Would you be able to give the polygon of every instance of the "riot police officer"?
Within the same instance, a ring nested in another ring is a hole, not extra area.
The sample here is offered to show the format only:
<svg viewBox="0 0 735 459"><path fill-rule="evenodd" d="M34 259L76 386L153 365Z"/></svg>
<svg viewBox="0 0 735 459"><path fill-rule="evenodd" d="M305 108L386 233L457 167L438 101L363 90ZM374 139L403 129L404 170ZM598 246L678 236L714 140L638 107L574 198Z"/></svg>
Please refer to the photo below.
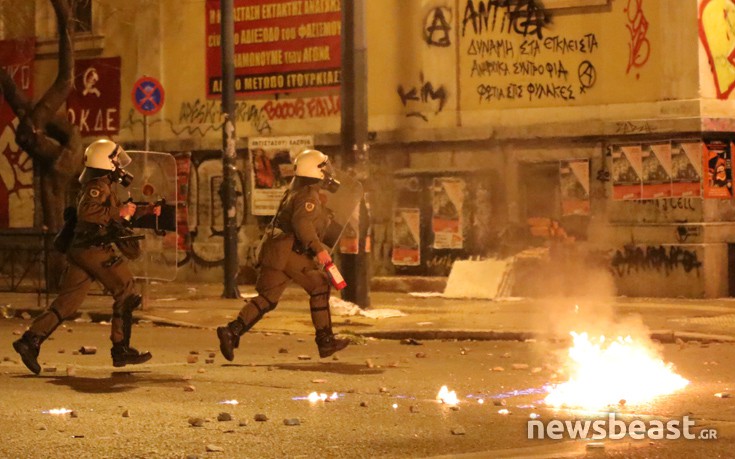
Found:
<svg viewBox="0 0 735 459"><path fill-rule="evenodd" d="M141 253L136 241L131 242L132 230L127 229L132 218L146 213L160 215L160 206L154 206L137 208L133 202L120 203L113 185L119 183L125 187L129 186L133 177L123 169L132 161L120 145L108 140L98 140L89 145L84 154L84 169L79 178L82 187L77 197L76 218L73 207L67 212L65 226L55 241L55 246L66 254L68 264L62 276L59 294L46 311L37 317L21 338L13 343L13 347L20 355L24 364L34 373L38 374L41 370L38 360L41 345L63 321L73 315L82 303L95 279L99 281L114 297L113 314L111 322L112 360L115 367L144 363L153 357L147 352L140 352L130 346L133 310L141 304L141 296L137 293L133 277L125 259L114 250L114 243L126 257L134 258Z"/></svg>
<svg viewBox="0 0 735 459"><path fill-rule="evenodd" d="M328 249L320 240L330 223L329 212L322 204L319 193L322 188L335 193L339 183L332 177L328 156L317 150L305 150L295 158L295 175L282 199L277 212L262 238L258 258L260 270L256 283L257 296L246 303L235 320L217 329L221 353L229 361L234 360L234 351L239 345L239 337L249 330L267 313L275 308L290 280L296 281L309 295L311 318L316 334L315 339L320 357L327 357L349 345L349 340L336 338L333 334L329 307L330 283L326 274L319 266L332 263Z"/></svg>

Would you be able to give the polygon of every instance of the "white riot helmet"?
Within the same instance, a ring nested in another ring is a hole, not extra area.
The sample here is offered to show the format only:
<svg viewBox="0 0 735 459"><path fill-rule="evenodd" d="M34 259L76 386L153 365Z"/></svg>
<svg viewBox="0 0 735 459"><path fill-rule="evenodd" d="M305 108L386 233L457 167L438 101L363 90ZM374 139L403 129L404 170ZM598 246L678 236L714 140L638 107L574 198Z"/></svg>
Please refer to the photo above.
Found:
<svg viewBox="0 0 735 459"><path fill-rule="evenodd" d="M312 149L308 149L301 152L295 159L295 176L315 179L322 182L322 187L331 192L336 192L340 184L332 175L332 171L328 156L320 151Z"/></svg>
<svg viewBox="0 0 735 459"><path fill-rule="evenodd" d="M126 172L123 168L130 164L132 160L122 147L115 142L105 139L100 139L90 144L85 151L84 156L84 163L85 169L80 177L80 182L84 183L90 179L105 175L110 175L111 179L120 183L126 187L132 182L133 176Z"/></svg>
<svg viewBox="0 0 735 459"><path fill-rule="evenodd" d="M323 168L327 166L329 159L327 155L317 150L307 149L298 154L295 160L295 176L314 178L321 180L325 178L325 176Z"/></svg>

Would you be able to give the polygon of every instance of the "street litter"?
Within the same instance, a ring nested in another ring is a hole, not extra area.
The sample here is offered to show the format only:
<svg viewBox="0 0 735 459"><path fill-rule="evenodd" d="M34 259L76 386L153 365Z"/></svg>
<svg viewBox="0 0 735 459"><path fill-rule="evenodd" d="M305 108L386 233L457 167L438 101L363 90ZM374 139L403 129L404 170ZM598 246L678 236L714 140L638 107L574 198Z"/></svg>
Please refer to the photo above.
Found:
<svg viewBox="0 0 735 459"><path fill-rule="evenodd" d="M409 295L413 297L421 298L442 297L445 295L441 292L409 292Z"/></svg>
<svg viewBox="0 0 735 459"><path fill-rule="evenodd" d="M374 319L381 319L395 317L401 317L406 316L406 314L396 309L374 309L364 310L355 304L335 297L330 297L330 305L331 313L336 316L355 316L357 315Z"/></svg>

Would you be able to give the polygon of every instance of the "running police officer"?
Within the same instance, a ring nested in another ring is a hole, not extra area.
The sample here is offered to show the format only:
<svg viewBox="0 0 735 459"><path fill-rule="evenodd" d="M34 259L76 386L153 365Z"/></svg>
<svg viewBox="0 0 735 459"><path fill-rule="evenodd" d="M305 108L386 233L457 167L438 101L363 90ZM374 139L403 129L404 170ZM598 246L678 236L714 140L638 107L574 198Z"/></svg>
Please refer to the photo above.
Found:
<svg viewBox="0 0 735 459"><path fill-rule="evenodd" d="M112 360L115 367L144 363L153 356L147 352L142 353L130 346L133 310L141 304L141 296L137 293L132 274L125 259L116 253L113 244L127 257L134 258L140 255L140 249L129 228L130 222L134 217L147 213L160 214L160 206L137 207L133 202L121 203L114 190L114 184L119 183L125 187L129 186L133 177L123 169L132 161L122 147L110 140L96 140L86 149L84 157L84 169L79 179L82 186L78 196L76 209L67 209L65 226L55 241L55 246L66 254L68 264L62 276L59 295L46 310L34 320L29 329L13 346L29 370L38 375L41 369L38 360L40 346L64 320L72 316L83 302L94 280L99 281L114 296L113 313L111 322Z"/></svg>
<svg viewBox="0 0 735 459"><path fill-rule="evenodd" d="M319 194L322 188L334 193L340 184L332 176L327 155L317 150L305 150L295 158L295 174L280 204L277 212L266 231L261 243L258 259L260 270L256 283L257 296L246 303L235 320L217 329L222 354L229 361L234 360L234 351L239 345L240 336L249 330L267 313L275 308L290 280L296 281L309 295L311 318L316 334L316 342L320 357L327 357L349 345L349 340L334 338L329 307L330 281L319 265L329 265L332 261L328 249L320 240L330 223L329 212L322 204Z"/></svg>

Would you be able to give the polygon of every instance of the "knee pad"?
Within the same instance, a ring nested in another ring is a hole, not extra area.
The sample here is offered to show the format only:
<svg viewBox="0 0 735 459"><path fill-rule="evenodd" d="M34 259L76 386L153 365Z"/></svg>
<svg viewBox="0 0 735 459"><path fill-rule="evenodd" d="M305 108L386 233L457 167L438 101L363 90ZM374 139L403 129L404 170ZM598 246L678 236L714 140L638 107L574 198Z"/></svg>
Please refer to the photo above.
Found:
<svg viewBox="0 0 735 459"><path fill-rule="evenodd" d="M260 312L261 314L265 314L275 309L278 303L276 302L272 302L267 298L260 293L259 296L252 299L252 302Z"/></svg>

